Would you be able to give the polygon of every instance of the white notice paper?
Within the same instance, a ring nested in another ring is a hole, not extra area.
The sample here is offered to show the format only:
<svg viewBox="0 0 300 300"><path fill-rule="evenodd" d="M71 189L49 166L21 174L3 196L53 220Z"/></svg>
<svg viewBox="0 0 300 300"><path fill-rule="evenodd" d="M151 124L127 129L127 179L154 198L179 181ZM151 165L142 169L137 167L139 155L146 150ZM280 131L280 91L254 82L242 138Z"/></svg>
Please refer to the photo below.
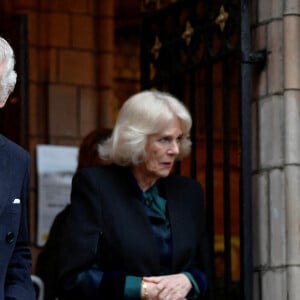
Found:
<svg viewBox="0 0 300 300"><path fill-rule="evenodd" d="M38 195L37 202L38 200L37 229L37 246L43 246L47 240L50 228L56 215L70 202L70 195L72 178L77 167L78 147L46 145L37 145L37 165L38 187Z"/></svg>

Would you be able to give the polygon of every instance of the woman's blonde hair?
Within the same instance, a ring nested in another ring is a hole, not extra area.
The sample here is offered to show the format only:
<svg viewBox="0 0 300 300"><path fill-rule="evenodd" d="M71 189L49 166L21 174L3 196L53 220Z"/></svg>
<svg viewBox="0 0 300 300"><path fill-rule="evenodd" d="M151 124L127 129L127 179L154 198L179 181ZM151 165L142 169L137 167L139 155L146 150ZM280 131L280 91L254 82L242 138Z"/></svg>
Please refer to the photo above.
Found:
<svg viewBox="0 0 300 300"><path fill-rule="evenodd" d="M191 143L189 135L192 122L190 114L184 104L168 93L157 91L144 91L136 94L129 98L123 105L120 111L114 128L111 137L100 144L99 151L101 158L108 160L116 164L126 166L139 164L145 159L145 146L149 135L158 133L167 127L174 118L179 118L183 135L179 148L178 160L189 154Z"/></svg>

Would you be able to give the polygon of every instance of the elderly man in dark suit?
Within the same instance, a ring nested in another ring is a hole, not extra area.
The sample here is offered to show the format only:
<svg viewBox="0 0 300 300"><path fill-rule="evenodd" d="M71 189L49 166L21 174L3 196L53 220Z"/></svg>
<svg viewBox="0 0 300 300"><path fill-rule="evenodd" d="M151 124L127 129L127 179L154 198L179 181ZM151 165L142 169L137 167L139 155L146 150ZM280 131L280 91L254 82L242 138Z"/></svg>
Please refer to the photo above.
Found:
<svg viewBox="0 0 300 300"><path fill-rule="evenodd" d="M30 275L31 269L31 254L28 245L28 236L26 204L26 199L28 194L29 182L29 156L27 152L17 145L0 134L0 236L0 300L31 300L35 299L35 293ZM13 51L7 41L0 37L0 109L4 106L8 97L13 90L16 82L16 74L14 70L15 59Z"/></svg>

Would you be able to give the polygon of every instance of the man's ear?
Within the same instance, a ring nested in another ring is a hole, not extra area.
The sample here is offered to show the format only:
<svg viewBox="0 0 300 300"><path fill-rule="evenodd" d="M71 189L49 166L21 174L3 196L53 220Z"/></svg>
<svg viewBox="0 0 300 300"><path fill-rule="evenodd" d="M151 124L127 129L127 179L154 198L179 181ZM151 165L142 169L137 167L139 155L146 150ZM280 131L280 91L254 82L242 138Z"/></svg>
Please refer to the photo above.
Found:
<svg viewBox="0 0 300 300"><path fill-rule="evenodd" d="M7 99L5 100L1 100L0 103L0 108L4 107L6 103Z"/></svg>

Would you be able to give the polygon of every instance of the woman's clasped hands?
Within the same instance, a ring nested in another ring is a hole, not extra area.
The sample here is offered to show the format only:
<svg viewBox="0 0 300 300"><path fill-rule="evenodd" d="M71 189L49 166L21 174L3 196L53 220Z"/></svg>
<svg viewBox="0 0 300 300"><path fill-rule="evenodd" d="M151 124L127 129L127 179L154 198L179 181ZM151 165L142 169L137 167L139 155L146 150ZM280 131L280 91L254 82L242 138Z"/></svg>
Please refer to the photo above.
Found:
<svg viewBox="0 0 300 300"><path fill-rule="evenodd" d="M147 297L142 297L143 299L154 300L186 300L188 294L192 288L192 284L188 278L185 274L180 273L180 274L167 275L161 276L143 277L143 281L146 285L146 289ZM143 296L143 290L142 293Z"/></svg>

